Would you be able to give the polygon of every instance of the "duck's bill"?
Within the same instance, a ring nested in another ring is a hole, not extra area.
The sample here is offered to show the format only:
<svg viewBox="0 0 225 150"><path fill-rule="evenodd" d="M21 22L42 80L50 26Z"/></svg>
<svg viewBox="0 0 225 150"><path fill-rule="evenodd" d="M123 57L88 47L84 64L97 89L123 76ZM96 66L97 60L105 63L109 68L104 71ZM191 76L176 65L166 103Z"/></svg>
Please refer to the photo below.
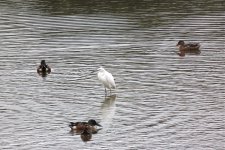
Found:
<svg viewBox="0 0 225 150"><path fill-rule="evenodd" d="M98 123L96 123L96 125L101 127L103 126Z"/></svg>

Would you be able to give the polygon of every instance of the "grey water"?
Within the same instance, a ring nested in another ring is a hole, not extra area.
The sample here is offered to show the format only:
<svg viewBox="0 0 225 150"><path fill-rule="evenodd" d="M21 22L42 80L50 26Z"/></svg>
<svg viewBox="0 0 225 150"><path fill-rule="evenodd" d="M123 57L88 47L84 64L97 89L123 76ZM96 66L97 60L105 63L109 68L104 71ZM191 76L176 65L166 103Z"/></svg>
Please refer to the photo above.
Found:
<svg viewBox="0 0 225 150"><path fill-rule="evenodd" d="M129 149L180 150L184 149L207 150L221 150L225 149L225 23L225 6L223 0L201 0L195 1L173 0L169 1L139 0L80 1L66 0L62 1L42 0L8 0L0 2L0 138L0 150L23 150L100 149ZM84 142L79 135L70 133L68 125L70 121L86 121L90 119L96 119L103 127L97 134L93 134L90 141ZM117 87L110 96L105 97L104 89L97 77L97 69L101 66L113 74ZM189 42L199 42L201 46L201 54L197 55L187 54L184 58L177 55L178 48L175 46L180 39ZM45 77L39 76L36 71L37 67L44 58L53 71Z"/></svg>

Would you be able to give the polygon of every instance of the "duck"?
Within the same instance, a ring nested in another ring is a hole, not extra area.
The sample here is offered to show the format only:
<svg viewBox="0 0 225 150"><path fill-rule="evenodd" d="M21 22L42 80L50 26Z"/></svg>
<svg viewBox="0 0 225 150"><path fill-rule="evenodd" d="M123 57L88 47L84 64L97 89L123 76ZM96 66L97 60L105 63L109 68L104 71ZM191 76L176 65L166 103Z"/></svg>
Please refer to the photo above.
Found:
<svg viewBox="0 0 225 150"><path fill-rule="evenodd" d="M85 132L85 133L87 132L93 134L97 133L99 129L98 130L95 126L103 127L93 119L91 119L87 122L70 122L69 126L71 129L71 131L74 131L81 134L81 133Z"/></svg>
<svg viewBox="0 0 225 150"><path fill-rule="evenodd" d="M179 45L179 52L177 54L181 56L185 56L185 53L187 53L200 54L200 49L199 51L200 45L199 43L187 43L187 44L182 40L180 40L177 44L178 47Z"/></svg>
<svg viewBox="0 0 225 150"><path fill-rule="evenodd" d="M107 71L102 67L100 67L99 69L98 67L98 71L97 75L100 82L104 85L105 91L105 95L107 95L107 91L106 88L110 90L110 94L112 89L116 89L116 85L114 79L114 78L111 73L110 73Z"/></svg>
<svg viewBox="0 0 225 150"><path fill-rule="evenodd" d="M38 66L37 71L39 74L49 74L51 72L51 68L46 64L45 60L41 60L41 64Z"/></svg>

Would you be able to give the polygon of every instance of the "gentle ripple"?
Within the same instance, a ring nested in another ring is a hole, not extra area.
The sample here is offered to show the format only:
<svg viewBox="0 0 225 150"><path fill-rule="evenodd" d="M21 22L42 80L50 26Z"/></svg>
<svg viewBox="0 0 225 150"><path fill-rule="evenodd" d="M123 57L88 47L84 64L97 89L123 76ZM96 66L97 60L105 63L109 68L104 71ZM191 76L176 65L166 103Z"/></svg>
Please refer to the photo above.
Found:
<svg viewBox="0 0 225 150"><path fill-rule="evenodd" d="M0 110L1 123L0 128L0 149L109 149L204 149L225 149L225 114L224 100L225 96L225 80L224 76L225 64L225 55L224 50L225 44L225 11L222 0L192 1L165 1L161 3L152 1L132 1L84 2L63 1L61 4L57 1L37 1L33 0L25 1L12 1L0 2L0 41L1 45L0 60L0 79L1 83ZM96 134L92 136L92 140L86 143L82 142L79 135L70 135L68 125L69 121L83 121L93 118L103 124L103 129ZM96 71L99 66L103 66L114 75L118 90L110 97L104 97L104 89L97 80ZM186 41L201 42L201 55L187 55L183 58L176 55L176 43L181 39ZM36 68L42 58L54 69L45 79L36 74Z"/></svg>

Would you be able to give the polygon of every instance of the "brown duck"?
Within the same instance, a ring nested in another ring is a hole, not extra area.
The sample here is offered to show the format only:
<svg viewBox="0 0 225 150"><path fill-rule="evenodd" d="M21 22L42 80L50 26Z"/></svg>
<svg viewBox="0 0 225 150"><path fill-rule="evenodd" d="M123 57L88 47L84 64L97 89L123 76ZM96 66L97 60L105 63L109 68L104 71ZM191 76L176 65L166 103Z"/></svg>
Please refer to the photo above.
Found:
<svg viewBox="0 0 225 150"><path fill-rule="evenodd" d="M200 48L200 44L198 43L190 43L184 44L186 43L182 40L180 40L177 44L178 47L179 45L179 52L177 54L180 56L185 56L186 53L199 54L201 53L199 49Z"/></svg>
<svg viewBox="0 0 225 150"><path fill-rule="evenodd" d="M92 133L94 133L92 134L97 133L98 129L94 127L97 126L95 125L102 127L101 125L94 120L92 119L91 119L87 122L77 122L73 123L75 122L70 122L69 126L71 129L71 131L75 131L76 133L80 133L87 132Z"/></svg>

